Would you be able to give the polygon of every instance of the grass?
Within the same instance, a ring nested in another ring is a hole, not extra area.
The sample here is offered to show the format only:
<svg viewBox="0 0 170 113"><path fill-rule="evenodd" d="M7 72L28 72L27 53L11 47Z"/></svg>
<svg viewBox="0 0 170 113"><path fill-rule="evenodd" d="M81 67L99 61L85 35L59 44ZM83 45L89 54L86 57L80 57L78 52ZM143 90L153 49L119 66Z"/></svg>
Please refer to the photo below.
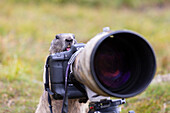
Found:
<svg viewBox="0 0 170 113"><path fill-rule="evenodd" d="M124 113L130 110L133 110L138 113L168 113L170 109L170 97L169 93L170 87L168 83L169 82L164 82L166 83L151 84L146 91L139 95L135 97L128 99L127 98L127 102L122 108L122 112L124 112Z"/></svg>
<svg viewBox="0 0 170 113"><path fill-rule="evenodd" d="M2 90L0 90L0 102L1 106L0 113L31 113L35 112L36 107L38 102L39 102L39 99L38 99L42 93L43 89L42 87L42 83L41 82L33 81L24 80L20 81L18 80L10 82L2 81L0 83Z"/></svg>
<svg viewBox="0 0 170 113"><path fill-rule="evenodd" d="M0 12L0 87L1 85L0 94L0 112L5 113L5 112L28 113L34 112L38 103L41 94L43 89L42 79L43 67L45 59L48 54L50 43L56 34L66 32L74 33L78 42L86 42L98 33L101 32L103 27L108 26L113 30L127 29L136 31L144 36L150 42L154 49L157 57L157 74L163 74L170 73L170 35L169 31L170 21L170 7L147 7L134 9L130 9L126 7L118 9L111 7L90 7L71 4L63 5L59 4L45 3L36 4L30 3L26 4L10 3L3 1L0 4L1 9ZM137 113L145 110L146 113L155 112L163 112L163 105L169 105L169 87L168 83L164 83L160 84L152 84L145 92L138 96L128 100L127 104L123 106L122 112L126 112L130 109L134 109ZM166 107L165 111L168 113L169 107Z"/></svg>
<svg viewBox="0 0 170 113"><path fill-rule="evenodd" d="M5 0L6 2L13 3L21 3L25 4L32 3L36 4L45 3L50 3L63 5L64 4L68 4L70 3L83 6L94 7L99 7L103 6L119 8L125 7L136 8L140 8L148 6L155 6L162 7L166 5L168 4L166 3L170 3L170 1L168 0L141 0L143 1L138 0L134 1L135 0L114 0L114 2L109 0L92 0L94 1L88 0L47 0L49 1L43 0L35 0L37 1L33 0Z"/></svg>

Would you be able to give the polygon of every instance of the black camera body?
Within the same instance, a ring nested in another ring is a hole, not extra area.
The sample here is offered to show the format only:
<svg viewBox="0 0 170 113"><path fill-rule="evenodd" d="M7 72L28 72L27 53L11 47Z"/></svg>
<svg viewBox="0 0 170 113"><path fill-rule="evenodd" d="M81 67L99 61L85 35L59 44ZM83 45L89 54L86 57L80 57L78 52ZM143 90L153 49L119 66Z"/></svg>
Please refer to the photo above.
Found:
<svg viewBox="0 0 170 113"><path fill-rule="evenodd" d="M66 67L67 69L68 62L72 55L79 49L84 47L86 45L82 43L80 43L72 46L69 51L65 51L50 55L48 63L49 67L50 74L51 90L54 93L53 98L57 100L62 100L65 94L65 81ZM75 79L73 74L70 74L70 70L69 70L68 83L67 91L68 99L87 99L87 96L84 85L80 83Z"/></svg>

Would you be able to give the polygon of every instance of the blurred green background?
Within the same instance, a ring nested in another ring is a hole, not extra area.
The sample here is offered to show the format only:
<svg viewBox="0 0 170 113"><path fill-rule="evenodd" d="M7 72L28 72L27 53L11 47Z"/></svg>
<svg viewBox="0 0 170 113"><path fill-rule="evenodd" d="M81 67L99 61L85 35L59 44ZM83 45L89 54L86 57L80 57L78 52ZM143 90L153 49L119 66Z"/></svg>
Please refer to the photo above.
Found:
<svg viewBox="0 0 170 113"><path fill-rule="evenodd" d="M154 49L157 57L157 75L159 74L163 76L170 73L170 0L92 0L27 0L0 0L0 78L0 113L34 113L43 89L42 77L43 73L43 67L45 59L49 52L48 51L52 39L54 39L55 35L59 33L74 33L78 42L86 42L100 32L102 32L102 28L108 26L113 30L127 29L135 31L143 35L150 42ZM138 113L166 113L170 112L170 86L168 82L161 82L157 83L152 83L146 91L135 97L126 100L128 104L122 105L122 113L126 113L131 109L135 110Z"/></svg>

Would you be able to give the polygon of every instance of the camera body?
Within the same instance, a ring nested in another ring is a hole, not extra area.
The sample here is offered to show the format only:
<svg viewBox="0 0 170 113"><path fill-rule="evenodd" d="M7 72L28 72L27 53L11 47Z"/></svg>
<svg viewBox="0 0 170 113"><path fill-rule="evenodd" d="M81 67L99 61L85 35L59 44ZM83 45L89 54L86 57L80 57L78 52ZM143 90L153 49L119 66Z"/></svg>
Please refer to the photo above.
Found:
<svg viewBox="0 0 170 113"><path fill-rule="evenodd" d="M50 55L48 63L49 67L50 77L51 87L51 91L54 93L53 98L57 100L59 100L63 99L65 92L65 78L66 70L68 63L69 60L74 53L79 49L84 47L86 45L82 43L79 43L72 46L69 51L65 51ZM69 72L71 71L69 69L68 84L67 91L68 99L87 99L87 96L84 85L80 83L75 79L73 74Z"/></svg>

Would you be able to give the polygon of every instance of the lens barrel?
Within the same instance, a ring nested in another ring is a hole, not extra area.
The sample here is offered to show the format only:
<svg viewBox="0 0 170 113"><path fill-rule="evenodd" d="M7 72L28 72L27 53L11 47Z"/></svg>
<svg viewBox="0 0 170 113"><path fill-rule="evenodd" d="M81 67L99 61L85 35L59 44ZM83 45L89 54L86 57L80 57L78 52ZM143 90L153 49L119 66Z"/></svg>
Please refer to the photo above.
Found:
<svg viewBox="0 0 170 113"><path fill-rule="evenodd" d="M76 58L74 65L74 74L76 79L88 87L93 91L99 94L99 95L125 98L135 96L145 90L152 80L154 76L156 69L156 60L154 52L150 44L140 35L134 32L126 30L121 30L119 31L115 31L103 32L97 35L87 43L84 49L79 54Z"/></svg>

